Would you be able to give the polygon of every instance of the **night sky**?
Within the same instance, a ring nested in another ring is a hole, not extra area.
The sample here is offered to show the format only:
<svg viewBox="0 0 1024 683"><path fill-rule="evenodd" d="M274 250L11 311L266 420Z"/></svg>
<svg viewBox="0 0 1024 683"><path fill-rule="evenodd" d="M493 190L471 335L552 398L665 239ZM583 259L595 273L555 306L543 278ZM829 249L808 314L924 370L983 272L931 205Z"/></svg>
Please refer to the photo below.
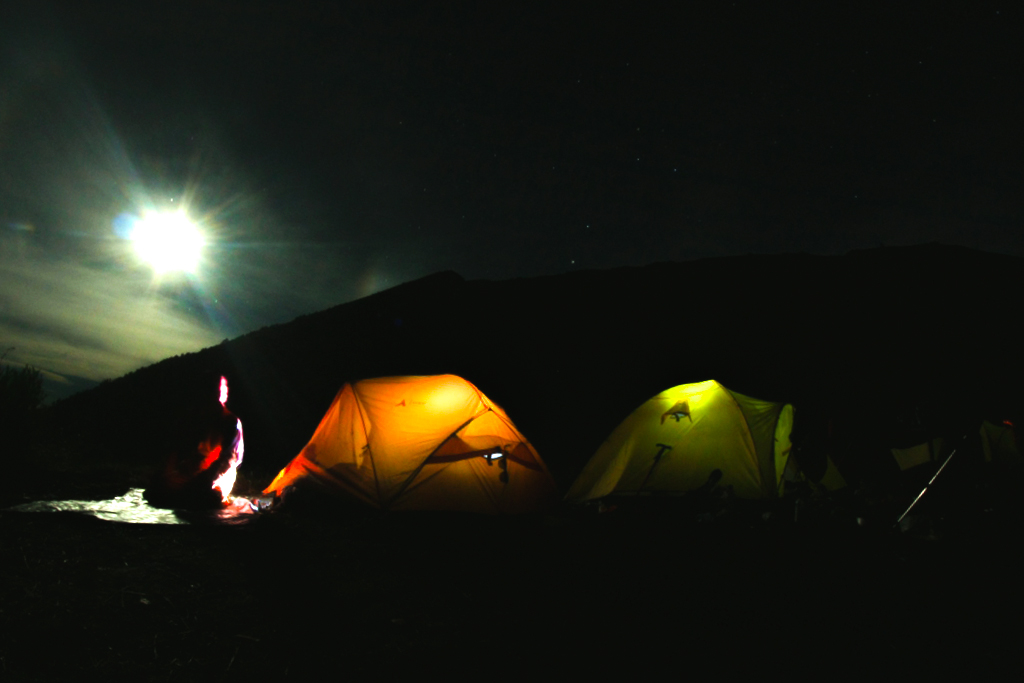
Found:
<svg viewBox="0 0 1024 683"><path fill-rule="evenodd" d="M1024 256L1024 97L1024 24L1019 3L973 1L951 11L944 4L708 2L533 3L453 2L79 2L0 0L0 340L7 360L44 369L51 397L250 331L335 305L437 271L454 270L467 279L498 279L747 253L840 254L852 249L935 241ZM157 276L137 258L118 226L143 210L182 207L201 225L209 241L197 274Z"/></svg>

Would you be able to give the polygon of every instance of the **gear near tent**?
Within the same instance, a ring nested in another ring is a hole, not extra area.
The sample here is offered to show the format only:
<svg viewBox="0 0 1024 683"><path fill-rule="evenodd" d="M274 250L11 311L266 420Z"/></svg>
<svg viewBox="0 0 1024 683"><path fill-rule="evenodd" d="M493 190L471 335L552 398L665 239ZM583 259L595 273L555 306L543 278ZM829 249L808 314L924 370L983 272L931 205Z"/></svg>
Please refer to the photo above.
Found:
<svg viewBox="0 0 1024 683"><path fill-rule="evenodd" d="M983 420L978 431L984 462L990 465L1001 474L1019 476L1024 466L1024 461L1018 448L1013 428L1007 424ZM957 445L957 440L943 437L936 437L926 442L908 447L890 449L901 471L905 471L919 465L943 463Z"/></svg>
<svg viewBox="0 0 1024 683"><path fill-rule="evenodd" d="M616 428L586 465L566 496L569 501L582 502L610 495L679 495L716 486L729 487L738 498L759 500L775 499L781 495L788 465L794 478L799 477L794 464L790 466L790 436L794 415L793 406L751 398L730 390L713 379L704 382L677 386L661 393L645 402Z"/></svg>
<svg viewBox="0 0 1024 683"><path fill-rule="evenodd" d="M264 493L280 494L287 487L309 479L377 508L391 510L453 510L486 513L523 513L541 510L557 500L556 486L543 461L501 408L469 382L455 375L372 378L343 386L305 448L278 475Z"/></svg>

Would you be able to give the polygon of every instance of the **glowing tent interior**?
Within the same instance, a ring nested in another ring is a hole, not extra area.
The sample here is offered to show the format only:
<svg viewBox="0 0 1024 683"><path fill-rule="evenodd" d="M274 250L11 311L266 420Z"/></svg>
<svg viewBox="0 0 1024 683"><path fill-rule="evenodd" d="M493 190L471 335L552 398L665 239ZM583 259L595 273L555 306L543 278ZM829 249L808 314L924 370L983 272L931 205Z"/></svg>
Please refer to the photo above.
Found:
<svg viewBox="0 0 1024 683"><path fill-rule="evenodd" d="M792 405L764 401L731 391L713 380L671 388L646 401L620 424L603 443L581 472L566 496L567 500L577 502L598 499L613 493L628 495L649 494L678 495L715 487L731 487L737 498L768 500L781 495L791 449L790 436L794 415ZM834 479L839 474L830 467L830 485L836 486Z"/></svg>
<svg viewBox="0 0 1024 683"><path fill-rule="evenodd" d="M555 484L542 459L501 408L469 382L455 375L371 378L343 386L306 446L277 476L264 493L280 494L286 487L309 479L378 508L392 510L454 510L487 513L520 513L540 510L558 500Z"/></svg>

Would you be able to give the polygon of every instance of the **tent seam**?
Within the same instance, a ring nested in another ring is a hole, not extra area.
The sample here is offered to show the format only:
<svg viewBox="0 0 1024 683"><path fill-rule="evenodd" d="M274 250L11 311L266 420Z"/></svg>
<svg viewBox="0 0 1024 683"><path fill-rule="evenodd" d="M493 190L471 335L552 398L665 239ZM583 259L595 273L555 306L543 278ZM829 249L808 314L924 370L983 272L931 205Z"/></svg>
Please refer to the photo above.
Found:
<svg viewBox="0 0 1024 683"><path fill-rule="evenodd" d="M370 460L374 483L377 495L377 500L380 501L382 509L387 509L390 505L390 501L385 502L381 493L379 477L377 473L375 460L373 451L370 446L366 424L367 420L361 398L359 394L356 390L357 383L351 383L351 387L359 413L361 426L363 431L363 438L366 442L367 456Z"/></svg>
<svg viewBox="0 0 1024 683"><path fill-rule="evenodd" d="M419 474L428 461L436 454L438 450L452 438L474 421L491 410L493 410L485 405L485 410L473 416L463 423L454 431L443 439L427 457L423 459L415 469L396 491L388 502L388 508L393 501L397 500Z"/></svg>

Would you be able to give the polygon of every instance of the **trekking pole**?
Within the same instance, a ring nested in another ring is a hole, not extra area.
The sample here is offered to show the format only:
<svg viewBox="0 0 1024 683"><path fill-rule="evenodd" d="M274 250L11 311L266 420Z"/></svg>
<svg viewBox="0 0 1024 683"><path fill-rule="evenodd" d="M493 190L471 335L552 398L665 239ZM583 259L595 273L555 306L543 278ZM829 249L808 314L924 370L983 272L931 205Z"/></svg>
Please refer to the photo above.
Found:
<svg viewBox="0 0 1024 683"><path fill-rule="evenodd" d="M909 506L900 516L893 526L894 529L898 527L904 518L914 507L938 477L952 458L957 453L957 448L954 448L944 462ZM966 433L961 440L962 441L968 437Z"/></svg>

